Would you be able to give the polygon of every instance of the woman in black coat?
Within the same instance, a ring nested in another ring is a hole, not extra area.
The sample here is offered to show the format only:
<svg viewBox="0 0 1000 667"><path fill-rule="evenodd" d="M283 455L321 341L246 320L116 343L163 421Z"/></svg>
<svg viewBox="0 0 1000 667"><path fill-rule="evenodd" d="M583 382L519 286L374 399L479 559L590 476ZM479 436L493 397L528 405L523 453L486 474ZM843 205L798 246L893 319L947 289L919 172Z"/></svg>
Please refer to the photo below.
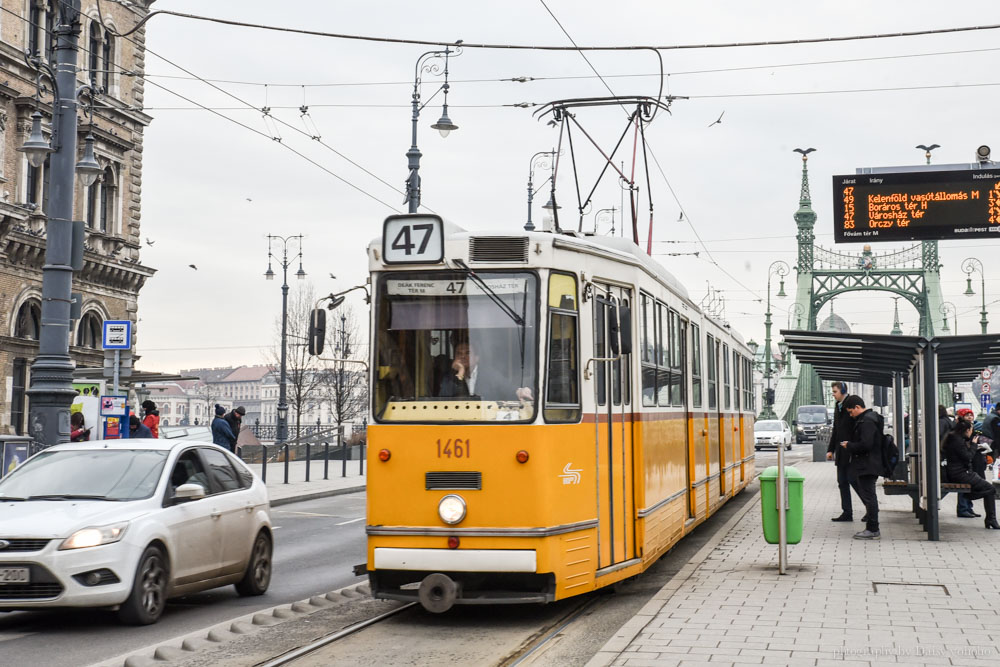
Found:
<svg viewBox="0 0 1000 667"><path fill-rule="evenodd" d="M971 442L973 426L964 420L959 420L954 429L950 431L944 442L944 452L947 462L947 470L948 480L952 483L969 484L971 489L966 495L971 500L983 498L985 513L985 525L987 529L1000 529L1000 524L997 523L995 500L996 493L992 483L986 481L972 471L973 450L974 446Z"/></svg>

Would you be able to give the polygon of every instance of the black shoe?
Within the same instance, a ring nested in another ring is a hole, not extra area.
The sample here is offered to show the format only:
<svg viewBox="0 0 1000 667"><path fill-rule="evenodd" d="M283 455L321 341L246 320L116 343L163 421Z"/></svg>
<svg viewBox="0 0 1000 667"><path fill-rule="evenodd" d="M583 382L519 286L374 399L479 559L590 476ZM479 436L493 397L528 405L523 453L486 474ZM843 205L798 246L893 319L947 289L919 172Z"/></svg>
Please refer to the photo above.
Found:
<svg viewBox="0 0 1000 667"><path fill-rule="evenodd" d="M982 515L977 513L973 510L971 512L973 516L978 518L981 517L982 517Z"/></svg>
<svg viewBox="0 0 1000 667"><path fill-rule="evenodd" d="M852 515L842 514L839 516L831 519L832 521L837 522L852 522L853 520Z"/></svg>
<svg viewBox="0 0 1000 667"><path fill-rule="evenodd" d="M862 517L861 521L867 523L869 518L867 513Z"/></svg>
<svg viewBox="0 0 1000 667"><path fill-rule="evenodd" d="M1000 530L1000 524L998 524L996 518L992 517L985 520L985 525L986 529L995 529Z"/></svg>
<svg viewBox="0 0 1000 667"><path fill-rule="evenodd" d="M971 512L961 512L963 513L958 513L958 518L977 518L978 515Z"/></svg>

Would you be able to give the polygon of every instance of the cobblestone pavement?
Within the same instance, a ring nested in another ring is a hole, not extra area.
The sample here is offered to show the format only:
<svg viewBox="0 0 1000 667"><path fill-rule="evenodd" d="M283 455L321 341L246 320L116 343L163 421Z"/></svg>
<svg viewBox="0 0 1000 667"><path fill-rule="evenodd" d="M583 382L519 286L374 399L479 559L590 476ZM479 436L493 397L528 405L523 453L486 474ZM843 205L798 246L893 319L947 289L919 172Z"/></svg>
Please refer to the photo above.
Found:
<svg viewBox="0 0 1000 667"><path fill-rule="evenodd" d="M913 515L909 496L884 496L879 485L881 541L852 540L853 533L862 530L863 507L854 495L854 523L836 523L829 520L841 512L833 464L806 462L796 466L805 476L805 526L801 544L788 546L789 569L784 577L777 573L777 546L764 542L759 500L714 544L710 544L601 649L587 667L599 666L764 664L771 665L995 665L1000 664L1000 579L989 577L1000 551L1000 531L985 531L983 519L957 519L953 494L941 502L941 542L930 542Z"/></svg>

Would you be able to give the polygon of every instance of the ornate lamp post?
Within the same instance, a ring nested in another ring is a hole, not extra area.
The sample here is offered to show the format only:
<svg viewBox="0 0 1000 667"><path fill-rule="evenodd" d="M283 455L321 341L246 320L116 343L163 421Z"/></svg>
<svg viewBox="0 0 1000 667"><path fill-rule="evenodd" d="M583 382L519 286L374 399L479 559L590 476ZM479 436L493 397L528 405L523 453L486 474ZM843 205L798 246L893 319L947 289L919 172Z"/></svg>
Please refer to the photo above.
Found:
<svg viewBox="0 0 1000 667"><path fill-rule="evenodd" d="M302 264L302 235L293 235L285 237L273 235L268 235L268 269L264 275L267 280L273 280L276 274L272 269L272 260L277 262L282 269L283 276L282 293L282 319L279 386L279 399L277 407L277 417L276 444L283 444L287 439L287 418L288 414L287 393L287 299L289 287L287 281L288 268L297 257L299 264L299 268L295 275L300 280L306 277ZM295 241L298 245L297 255L289 259L288 244ZM281 243L281 259L271 249Z"/></svg>
<svg viewBox="0 0 1000 667"><path fill-rule="evenodd" d="M948 324L948 319L949 313L954 319L954 329L955 327L954 335L958 335L957 314L956 308L952 302L942 302L940 309L943 323L942 332L950 332Z"/></svg>
<svg viewBox="0 0 1000 667"><path fill-rule="evenodd" d="M527 198L528 212L527 221L523 228L529 232L535 230L535 226L532 221L532 203L535 192L533 184L533 176L535 168L550 168L553 164L553 158L555 151L540 151L533 155L529 163L529 176L527 186L528 200Z"/></svg>
<svg viewBox="0 0 1000 667"><path fill-rule="evenodd" d="M779 291L776 296L781 297L786 296L784 289L784 276L788 274L790 270L788 264L780 259L770 265L768 270L767 293L767 307L765 321L765 340L764 347L765 375L767 386L763 408L760 415L760 419L776 419L773 409L772 368L771 327L772 323L771 300L771 278L777 275L780 279Z"/></svg>
<svg viewBox="0 0 1000 667"><path fill-rule="evenodd" d="M420 204L421 188L421 180L419 174L419 163L422 155L417 145L417 133L419 114L426 104L420 105L421 94L422 74L427 73L436 75L444 73L444 84L431 96L432 100L438 91L443 91L444 99L441 118L430 127L438 130L442 137L447 137L450 132L459 128L448 117L447 98L450 87L448 81L448 60L453 55L457 57L462 52L460 46L453 50L447 46L443 51L439 50L426 52L418 58L415 67L415 76L412 97L412 139L411 146L406 155L408 159L409 173L406 185L406 194L409 214L417 213ZM438 61L443 59L443 65Z"/></svg>
<svg viewBox="0 0 1000 667"><path fill-rule="evenodd" d="M918 145L914 148L925 151L926 164L931 165L931 151L935 149L941 147L937 144L924 145Z"/></svg>
<svg viewBox="0 0 1000 667"><path fill-rule="evenodd" d="M38 73L38 89L44 76L52 84L52 144L46 140L41 127L42 115L37 109L32 115L32 126L29 138L21 149L32 166L39 168L49 159L50 197L46 208L45 259L42 274L42 302L38 354L31 366L29 434L39 443L51 445L70 441L70 406L77 392L71 387L74 364L69 355L69 336L73 273L82 267L83 243L83 223L74 223L75 172L81 175L87 186L101 173L93 152L93 137L88 134L84 158L76 165L78 100L82 95L93 96L91 86L77 86L79 36L81 31L80 0L63 0L52 34L53 45L52 66L47 65L39 55L25 57L28 65Z"/></svg>
<svg viewBox="0 0 1000 667"><path fill-rule="evenodd" d="M981 279L981 318L980 322L982 331L981 334L986 334L988 322L987 317L987 312L985 306L985 282L982 262L976 258L968 258L963 261L962 269L967 275L967 288L963 295L969 296L973 296L975 293L972 287L972 274L978 272Z"/></svg>

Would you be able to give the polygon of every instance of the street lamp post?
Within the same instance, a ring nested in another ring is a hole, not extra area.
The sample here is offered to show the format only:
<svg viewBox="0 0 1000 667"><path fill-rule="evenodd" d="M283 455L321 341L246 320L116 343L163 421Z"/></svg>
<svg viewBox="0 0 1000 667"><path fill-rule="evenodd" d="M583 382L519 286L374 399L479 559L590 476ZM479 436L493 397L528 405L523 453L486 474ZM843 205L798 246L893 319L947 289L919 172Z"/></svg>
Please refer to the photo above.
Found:
<svg viewBox="0 0 1000 667"><path fill-rule="evenodd" d="M540 151L533 155L529 163L529 176L527 186L527 192L528 196L527 201L528 214L526 223L523 228L529 232L535 230L535 226L532 221L532 203L535 192L533 182L533 176L535 168L545 168L552 165L552 161L555 151Z"/></svg>
<svg viewBox="0 0 1000 667"><path fill-rule="evenodd" d="M780 287L777 296L782 297L786 296L784 289L784 276L788 274L790 270L788 264L780 259L770 265L768 270L767 291L767 307L765 321L765 340L764 347L765 375L767 386L763 408L761 414L761 419L776 419L773 407L772 370L771 368L772 360L771 335L772 316L771 307L771 281L773 276L778 276L780 280Z"/></svg>
<svg viewBox="0 0 1000 667"><path fill-rule="evenodd" d="M287 439L287 418L288 414L287 393L287 300L289 288L287 280L288 268L297 257L300 266L295 276L302 281L306 276L302 264L302 234L284 237L275 235L268 235L268 269L264 275L267 280L273 280L275 275L272 269L272 260L277 262L281 266L283 275L282 294L282 315L279 390L279 398L277 410L276 444L283 444ZM290 260L288 253L288 244L293 241L298 243L298 254ZM280 260L272 250L279 242L281 246L281 257Z"/></svg>
<svg viewBox="0 0 1000 667"><path fill-rule="evenodd" d="M963 295L970 296L975 294L972 285L972 274L978 272L981 279L981 318L980 322L981 326L981 333L986 335L988 322L987 317L987 312L985 306L985 282L982 262L976 258L968 258L963 261L962 270L967 274L967 288Z"/></svg>
<svg viewBox="0 0 1000 667"><path fill-rule="evenodd" d="M957 312L956 308L952 302L942 302L940 309L943 323L942 332L949 332L948 317L950 314L954 320L954 335L958 335Z"/></svg>
<svg viewBox="0 0 1000 667"><path fill-rule="evenodd" d="M411 98L412 112L411 120L412 126L412 137L411 146L406 155L408 159L409 174L406 185L406 198L409 214L416 214L420 205L421 189L421 181L419 173L421 153L417 145L417 134L419 115L424 106L441 90L444 94L441 118L430 127L438 130L442 137L447 137L450 132L459 128L448 117L447 98L450 87L448 80L448 63L450 57L461 55L461 48L452 49L448 46L443 50L437 50L424 53L416 61L413 93ZM422 77L423 73L438 74L443 73L444 83L424 105L420 104ZM432 62L443 58L443 68L440 62Z"/></svg>
<svg viewBox="0 0 1000 667"><path fill-rule="evenodd" d="M69 335L71 324L72 283L74 271L82 268L83 225L74 223L74 171L79 172L88 186L100 171L93 152L93 137L89 135L84 159L76 166L78 98L84 94L94 96L90 86L77 87L77 59L80 28L80 0L62 0L57 24L52 31L54 42L51 68L36 54L25 59L38 73L40 90L43 75L51 81L53 94L52 113L52 146L41 132L41 113L35 109L29 139L21 149L33 167L40 168L49 156L50 193L46 210L46 231L45 258L42 274L42 299L38 354L31 367L30 402L29 432L35 441L49 446L70 440L70 407L76 392L72 387L72 376L75 365L69 355Z"/></svg>

